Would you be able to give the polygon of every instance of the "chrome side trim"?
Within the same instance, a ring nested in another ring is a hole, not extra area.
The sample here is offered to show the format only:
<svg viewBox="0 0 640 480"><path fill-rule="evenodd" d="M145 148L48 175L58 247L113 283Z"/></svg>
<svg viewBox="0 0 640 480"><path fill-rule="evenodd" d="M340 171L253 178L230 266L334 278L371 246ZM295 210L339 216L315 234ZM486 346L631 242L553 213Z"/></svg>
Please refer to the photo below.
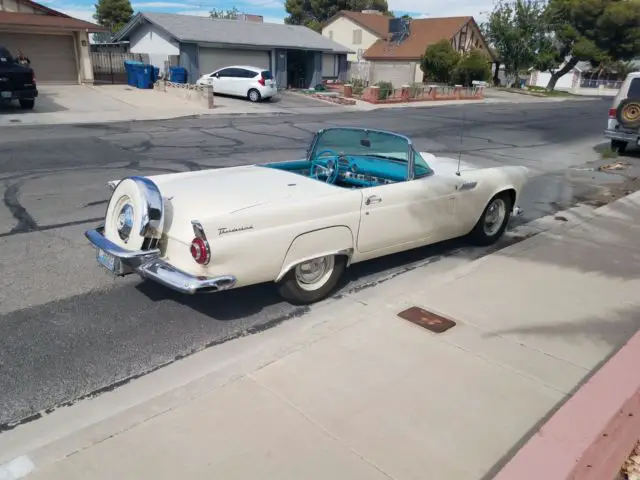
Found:
<svg viewBox="0 0 640 480"><path fill-rule="evenodd" d="M154 281L174 290L185 294L206 293L216 292L233 288L236 284L236 278L231 275L212 277L195 276L182 271L171 265L167 262L159 259L160 253L159 249L144 251L133 251L125 250L104 237L102 226L85 232L85 236L95 247L113 256L124 265L138 273L141 277Z"/></svg>

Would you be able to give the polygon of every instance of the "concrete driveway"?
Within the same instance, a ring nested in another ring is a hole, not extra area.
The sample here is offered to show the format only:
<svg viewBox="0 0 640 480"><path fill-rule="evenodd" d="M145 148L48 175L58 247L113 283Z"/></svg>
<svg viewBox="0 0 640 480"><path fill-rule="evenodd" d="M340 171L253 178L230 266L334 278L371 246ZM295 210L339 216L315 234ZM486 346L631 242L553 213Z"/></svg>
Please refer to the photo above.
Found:
<svg viewBox="0 0 640 480"><path fill-rule="evenodd" d="M215 109L208 109L203 102L188 98L188 90L169 93L153 90L142 90L125 85L107 85L95 86L73 85L39 85L39 93L34 110L22 110L17 102L13 102L7 106L0 108L0 126L9 125L35 125L58 124L97 123L118 121L157 120L203 115L274 114L327 113L344 110L343 107L288 92L280 92L276 98L268 102L252 103L245 99L217 95L214 100Z"/></svg>

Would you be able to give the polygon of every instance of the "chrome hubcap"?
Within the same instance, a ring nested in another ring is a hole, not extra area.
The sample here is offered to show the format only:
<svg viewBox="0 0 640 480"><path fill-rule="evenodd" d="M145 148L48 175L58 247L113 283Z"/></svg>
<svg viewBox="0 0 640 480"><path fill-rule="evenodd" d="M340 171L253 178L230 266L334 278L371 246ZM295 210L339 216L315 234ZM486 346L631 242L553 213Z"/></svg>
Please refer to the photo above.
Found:
<svg viewBox="0 0 640 480"><path fill-rule="evenodd" d="M484 230L486 235L491 236L495 235L500 229L504 221L506 214L506 205L503 199L498 198L491 203L487 210L484 221Z"/></svg>
<svg viewBox="0 0 640 480"><path fill-rule="evenodd" d="M129 239L130 235L133 228L134 218L134 211L133 206L129 203L125 203L117 217L116 222L117 231L120 238L126 243Z"/></svg>
<svg viewBox="0 0 640 480"><path fill-rule="evenodd" d="M314 259L300 264L295 267L295 273L296 279L301 288L306 289L311 287L318 288L327 281L332 272L334 265L334 258L331 256Z"/></svg>

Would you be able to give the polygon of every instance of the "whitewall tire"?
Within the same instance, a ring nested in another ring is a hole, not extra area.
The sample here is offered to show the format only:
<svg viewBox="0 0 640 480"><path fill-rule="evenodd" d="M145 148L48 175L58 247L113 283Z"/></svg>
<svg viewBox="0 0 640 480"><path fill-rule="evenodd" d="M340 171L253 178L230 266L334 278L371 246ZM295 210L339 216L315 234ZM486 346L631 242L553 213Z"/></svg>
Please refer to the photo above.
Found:
<svg viewBox="0 0 640 480"><path fill-rule="evenodd" d="M344 271L346 266L346 257L339 255L329 255L302 262L292 268L277 285L280 295L289 302L296 305L302 305L314 303L325 298L333 291Z"/></svg>

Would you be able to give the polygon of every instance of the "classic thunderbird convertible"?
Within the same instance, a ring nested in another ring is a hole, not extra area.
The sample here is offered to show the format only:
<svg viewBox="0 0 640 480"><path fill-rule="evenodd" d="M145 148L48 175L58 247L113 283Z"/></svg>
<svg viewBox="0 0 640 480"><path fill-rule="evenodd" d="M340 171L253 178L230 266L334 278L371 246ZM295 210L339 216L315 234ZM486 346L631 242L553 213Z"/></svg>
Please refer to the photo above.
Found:
<svg viewBox="0 0 640 480"><path fill-rule="evenodd" d="M329 295L347 266L354 263L466 235L476 245L489 245L501 237L513 212L518 212L516 202L528 175L526 167L460 168L459 161L416 151L408 138L396 133L360 128L330 128L317 131L308 149L306 158L299 160L143 177L135 176L108 183L113 190L103 226L85 233L97 249L97 262L117 276L136 273L180 292L191 294L218 291L265 282L275 282L281 295L293 304L313 303Z"/></svg>

